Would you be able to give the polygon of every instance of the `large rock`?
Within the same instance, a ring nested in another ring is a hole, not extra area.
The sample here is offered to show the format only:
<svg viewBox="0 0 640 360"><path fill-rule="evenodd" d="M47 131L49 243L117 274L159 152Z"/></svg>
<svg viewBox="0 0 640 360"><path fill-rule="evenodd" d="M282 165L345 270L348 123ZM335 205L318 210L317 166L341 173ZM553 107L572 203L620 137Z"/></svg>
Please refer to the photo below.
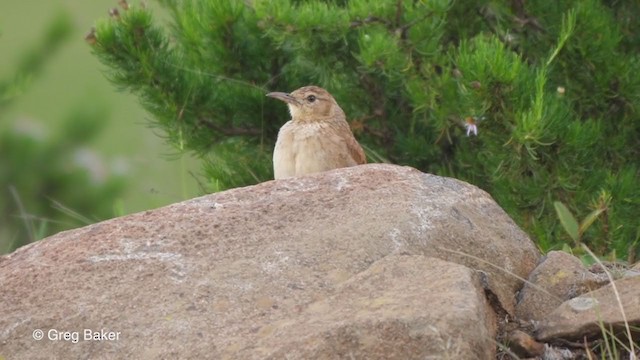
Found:
<svg viewBox="0 0 640 360"><path fill-rule="evenodd" d="M407 167L373 164L231 190L57 234L0 258L0 356L15 358L278 358L288 354L293 358L346 356L381 351L379 356L425 357L418 350L426 344L452 344L464 354L473 351L481 359L488 352L478 339L492 343L493 323L478 289L479 283L499 301L493 304L513 314L515 293L540 257L531 241L483 190L456 180L429 175ZM77 342L47 339L65 331L80 336ZM106 331L101 340L84 341L84 331ZM438 258L479 270L476 276L458 266L428 258ZM35 329L43 329L45 339L37 341L31 337ZM436 357L447 352L427 347ZM464 339L470 329L479 336ZM449 279L445 285L437 279ZM436 297L426 297L431 290Z"/></svg>

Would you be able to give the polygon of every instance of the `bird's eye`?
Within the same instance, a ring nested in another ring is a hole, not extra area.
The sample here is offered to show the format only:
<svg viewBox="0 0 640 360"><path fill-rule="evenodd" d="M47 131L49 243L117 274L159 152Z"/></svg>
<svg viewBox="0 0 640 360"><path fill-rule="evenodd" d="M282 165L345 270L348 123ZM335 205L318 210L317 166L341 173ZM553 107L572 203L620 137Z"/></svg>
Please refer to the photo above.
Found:
<svg viewBox="0 0 640 360"><path fill-rule="evenodd" d="M310 96L306 96L308 97L306 98L308 102L312 103L313 102L317 99L316 98L314 95L308 95Z"/></svg>

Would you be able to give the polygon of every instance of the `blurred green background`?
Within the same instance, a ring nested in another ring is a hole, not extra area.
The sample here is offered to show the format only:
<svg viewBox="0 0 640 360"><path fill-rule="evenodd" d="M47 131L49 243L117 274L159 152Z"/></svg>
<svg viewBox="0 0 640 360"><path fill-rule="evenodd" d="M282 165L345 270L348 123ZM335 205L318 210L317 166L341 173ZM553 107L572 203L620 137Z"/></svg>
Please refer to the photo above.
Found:
<svg viewBox="0 0 640 360"><path fill-rule="evenodd" d="M201 193L193 174L197 173L196 161L185 156L178 156L173 149L164 144L156 130L145 126L147 115L133 95L118 92L103 76L104 68L94 56L84 38L97 19L108 16L109 9L117 6L117 0L82 1L78 0L3 0L0 4L0 79L12 79L23 60L25 53L41 44L47 30L57 18L71 25L70 33L58 48L44 55L42 68L34 75L24 79L25 86L17 90L9 104L0 108L0 134L11 132L28 132L32 138L56 142L55 132L66 131L64 124L75 110L97 116L101 125L94 136L85 144L78 145L67 159L61 159L61 163L79 161L87 173L88 181L102 182L105 177L115 176L122 179L123 185L109 204L109 198L101 205L108 209L99 216L88 214L61 199L49 198L46 194L20 193L21 184L10 184L15 193L8 192L6 180L1 195L6 217L0 224L0 253L6 253L28 241L32 241L63 229L81 226L86 223L161 206L196 196ZM20 147L4 147L0 144L0 166L10 164L8 157L21 161ZM59 221L38 213L34 208L45 208L53 214L80 212L69 221ZM24 164L33 167L30 177L40 177L38 164ZM10 179L15 179L10 168L0 170ZM29 224L33 225L34 231L23 231ZM22 210L17 212L16 202L21 202ZM55 209L56 200L63 209ZM23 236L34 237L25 241Z"/></svg>

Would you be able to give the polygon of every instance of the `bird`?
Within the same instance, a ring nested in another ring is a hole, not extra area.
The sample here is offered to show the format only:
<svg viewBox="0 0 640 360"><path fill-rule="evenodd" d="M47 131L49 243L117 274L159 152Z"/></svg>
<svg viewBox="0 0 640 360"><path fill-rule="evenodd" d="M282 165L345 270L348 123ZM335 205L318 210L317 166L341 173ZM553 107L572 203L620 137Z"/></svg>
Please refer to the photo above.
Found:
<svg viewBox="0 0 640 360"><path fill-rule="evenodd" d="M290 93L278 92L271 92L265 95L280 100L287 104L291 117L279 130L273 154L274 179L280 179L294 177L347 167L366 164L366 157L364 151L354 136L346 120L345 114L332 95L326 90L317 86L305 86Z"/></svg>

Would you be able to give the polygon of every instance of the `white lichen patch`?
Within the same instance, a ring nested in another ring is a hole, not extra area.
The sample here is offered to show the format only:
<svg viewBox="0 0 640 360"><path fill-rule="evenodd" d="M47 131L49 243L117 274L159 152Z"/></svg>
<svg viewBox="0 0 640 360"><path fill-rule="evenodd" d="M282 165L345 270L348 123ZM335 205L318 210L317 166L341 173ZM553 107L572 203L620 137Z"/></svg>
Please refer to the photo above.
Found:
<svg viewBox="0 0 640 360"><path fill-rule="evenodd" d="M94 255L89 257L87 260L92 263L107 262L136 261L156 261L167 262L171 264L170 275L176 282L181 282L186 275L186 267L183 260L183 256L177 253L165 252L155 250L151 245L151 241L147 241L144 246L140 246L134 241L124 238L121 242L123 249L122 253Z"/></svg>
<svg viewBox="0 0 640 360"><path fill-rule="evenodd" d="M578 297L573 299L569 300L568 304L571 308L573 310L579 312L589 310L598 305L598 301L594 298L586 297Z"/></svg>

